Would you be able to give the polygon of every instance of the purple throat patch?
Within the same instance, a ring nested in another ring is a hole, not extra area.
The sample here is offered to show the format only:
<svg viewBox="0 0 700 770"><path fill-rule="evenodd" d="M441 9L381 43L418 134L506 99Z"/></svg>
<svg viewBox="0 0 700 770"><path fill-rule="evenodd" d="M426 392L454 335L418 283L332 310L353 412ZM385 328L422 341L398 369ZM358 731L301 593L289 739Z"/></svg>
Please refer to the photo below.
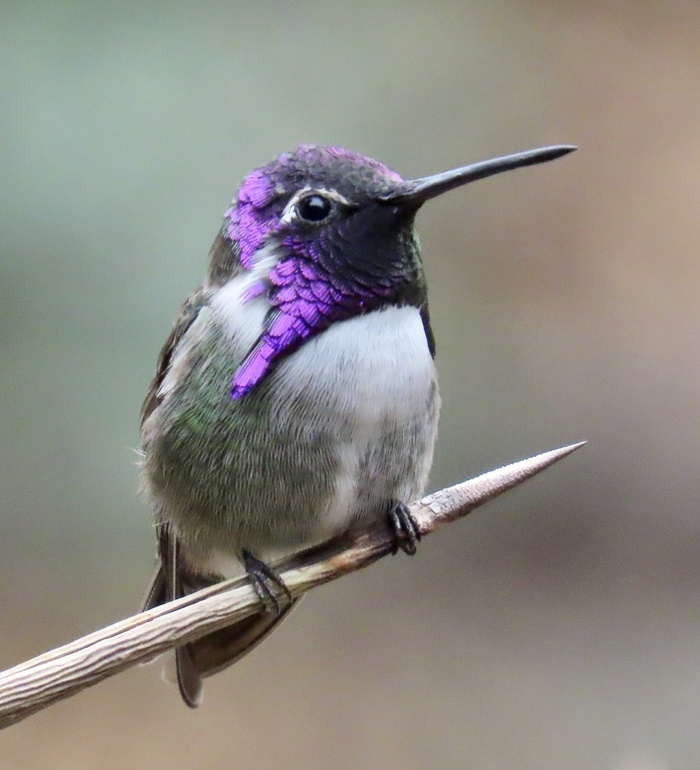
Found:
<svg viewBox="0 0 700 770"><path fill-rule="evenodd" d="M234 378L231 394L234 399L242 398L261 382L279 360L295 351L303 344L337 322L355 317L382 304L394 292L390 286L377 286L369 288L351 280L340 280L326 272L321 265L298 257L290 257L278 263L269 273L269 296L272 307L267 317L265 330L244 359Z"/></svg>

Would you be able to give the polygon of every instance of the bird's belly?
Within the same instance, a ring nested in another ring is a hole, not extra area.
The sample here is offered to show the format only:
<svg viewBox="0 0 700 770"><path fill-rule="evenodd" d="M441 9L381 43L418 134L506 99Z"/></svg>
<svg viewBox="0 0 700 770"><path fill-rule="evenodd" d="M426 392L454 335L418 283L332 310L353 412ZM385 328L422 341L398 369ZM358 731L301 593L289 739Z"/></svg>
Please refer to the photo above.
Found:
<svg viewBox="0 0 700 770"><path fill-rule="evenodd" d="M159 518L171 521L191 551L209 555L213 550L237 554L244 547L261 556L283 552L337 535L350 527L382 516L392 499L408 502L423 492L432 459L439 406L435 371L418 309L390 307L333 325L289 356L253 391L237 401L230 397L230 387L240 356L222 355L222 340L199 345L188 376L174 389L152 415L157 423L145 430L145 477Z"/></svg>

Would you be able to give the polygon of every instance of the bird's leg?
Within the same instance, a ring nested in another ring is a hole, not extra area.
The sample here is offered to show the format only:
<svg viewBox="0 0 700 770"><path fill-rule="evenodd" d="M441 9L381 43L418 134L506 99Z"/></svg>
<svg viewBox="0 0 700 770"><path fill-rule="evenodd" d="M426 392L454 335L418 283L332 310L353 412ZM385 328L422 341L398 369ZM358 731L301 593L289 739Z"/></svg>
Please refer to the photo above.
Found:
<svg viewBox="0 0 700 770"><path fill-rule="evenodd" d="M416 520L405 503L394 500L389 504L387 515L390 526L394 534L394 541L392 553L396 554L399 548L409 555L415 554L417 549L417 544L421 538L420 530Z"/></svg>
<svg viewBox="0 0 700 770"><path fill-rule="evenodd" d="M264 562L253 555L250 551L243 549L242 553L245 569L251 581L252 585L266 612L273 612L278 616L282 610L282 606L292 602L292 596L284 582L276 571Z"/></svg>

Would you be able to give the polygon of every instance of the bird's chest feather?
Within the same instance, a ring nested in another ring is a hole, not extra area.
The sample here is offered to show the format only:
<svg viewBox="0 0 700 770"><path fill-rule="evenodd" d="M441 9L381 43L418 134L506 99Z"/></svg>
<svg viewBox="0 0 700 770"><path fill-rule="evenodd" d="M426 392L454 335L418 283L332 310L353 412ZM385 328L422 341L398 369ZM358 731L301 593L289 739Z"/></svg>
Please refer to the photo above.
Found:
<svg viewBox="0 0 700 770"><path fill-rule="evenodd" d="M161 388L162 403L144 426L147 484L169 515L191 530L220 539L222 529L235 531L238 541L253 537L262 543L292 543L320 539L346 529L350 523L370 518L391 498L407 500L422 492L431 462L439 404L435 373L418 308L389 307L335 324L283 359L258 387L241 399L231 399L231 383L238 365L260 334L267 309L263 296L245 304L240 299L247 277L239 276L217 292L179 344Z"/></svg>

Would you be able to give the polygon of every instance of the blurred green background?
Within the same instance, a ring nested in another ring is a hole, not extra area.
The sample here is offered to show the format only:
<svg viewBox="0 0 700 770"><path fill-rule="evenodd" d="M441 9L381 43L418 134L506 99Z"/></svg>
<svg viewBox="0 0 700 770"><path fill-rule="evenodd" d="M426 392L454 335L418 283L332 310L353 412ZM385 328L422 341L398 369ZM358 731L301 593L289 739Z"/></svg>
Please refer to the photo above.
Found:
<svg viewBox="0 0 700 770"><path fill-rule="evenodd" d="M0 768L408 768L676 770L700 765L700 302L700 5L696 2L527 2L231 2L109 3L5 1L0 8L0 662L3 668L134 612L152 568L155 546L149 512L137 493L138 410L177 306L203 275L206 254L234 188L250 169L302 141L336 144L377 157L406 176L419 176L491 156L562 141L582 148L566 159L477 183L428 205L418 219L429 282L444 406L431 489L565 442L588 438L588 447L530 484L426 541L415 559L393 558L320 590L259 651L207 683L203 708L190 713L154 667L131 669L0 734Z"/></svg>

